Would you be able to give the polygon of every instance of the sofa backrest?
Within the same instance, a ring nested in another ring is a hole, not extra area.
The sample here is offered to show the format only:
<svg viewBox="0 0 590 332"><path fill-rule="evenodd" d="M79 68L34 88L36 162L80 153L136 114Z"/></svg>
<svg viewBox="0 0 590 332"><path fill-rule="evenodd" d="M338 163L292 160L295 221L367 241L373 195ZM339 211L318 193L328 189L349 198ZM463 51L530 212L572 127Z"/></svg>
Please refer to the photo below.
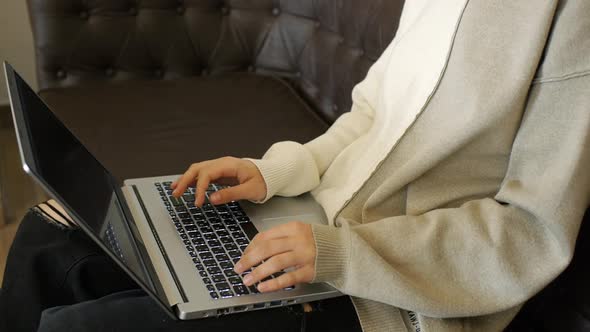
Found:
<svg viewBox="0 0 590 332"><path fill-rule="evenodd" d="M220 74L225 72L244 71L276 75L288 80L315 109L328 121L332 121L351 107L351 92L354 85L363 79L369 68L385 49L395 34L404 0L28 0L34 35L39 85L41 90L75 85L90 81L113 82L132 79L172 79L183 77Z"/></svg>

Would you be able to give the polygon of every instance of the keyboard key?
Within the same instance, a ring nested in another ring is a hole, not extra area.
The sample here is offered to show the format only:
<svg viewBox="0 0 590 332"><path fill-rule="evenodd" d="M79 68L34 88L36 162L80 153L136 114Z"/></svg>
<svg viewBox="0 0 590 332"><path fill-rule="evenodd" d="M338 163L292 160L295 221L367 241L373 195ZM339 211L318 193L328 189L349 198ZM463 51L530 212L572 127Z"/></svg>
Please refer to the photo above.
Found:
<svg viewBox="0 0 590 332"><path fill-rule="evenodd" d="M235 285L237 286L233 286L234 291L238 296L242 295L246 295L249 294L248 288L246 286L242 285Z"/></svg>
<svg viewBox="0 0 590 332"><path fill-rule="evenodd" d="M196 231L192 231L188 232L188 234L191 239L198 238L202 238L202 234Z"/></svg>
<svg viewBox="0 0 590 332"><path fill-rule="evenodd" d="M240 246L248 245L249 243L249 241L245 239L241 238L237 238L239 239L236 239L236 243Z"/></svg>
<svg viewBox="0 0 590 332"><path fill-rule="evenodd" d="M208 278L202 278L203 282L206 284L212 284L211 280Z"/></svg>
<svg viewBox="0 0 590 332"><path fill-rule="evenodd" d="M212 276L212 281L217 284L217 283L221 283L225 282L225 277L223 275L217 274Z"/></svg>
<svg viewBox="0 0 590 332"><path fill-rule="evenodd" d="M206 285L207 289L207 290L211 292L211 291L215 291L215 287L212 285Z"/></svg>
<svg viewBox="0 0 590 332"><path fill-rule="evenodd" d="M206 243L204 239L200 238L194 238L191 240L194 245L205 245Z"/></svg>
<svg viewBox="0 0 590 332"><path fill-rule="evenodd" d="M237 276L235 277L228 278L228 281L231 283L229 284L236 285L240 285L242 284L242 280L238 277Z"/></svg>
<svg viewBox="0 0 590 332"><path fill-rule="evenodd" d="M201 215L203 214L201 210L198 208L193 206L188 208L188 212L192 215Z"/></svg>
<svg viewBox="0 0 590 332"><path fill-rule="evenodd" d="M188 235L186 234L182 234L180 235L183 240L184 240L188 239ZM183 231L184 233L184 230Z"/></svg>
<svg viewBox="0 0 590 332"><path fill-rule="evenodd" d="M220 237L219 240L224 244L228 244L233 243L233 239L229 237Z"/></svg>
<svg viewBox="0 0 590 332"><path fill-rule="evenodd" d="M209 293L212 299L218 299L219 297L219 295L214 291L212 291Z"/></svg>
<svg viewBox="0 0 590 332"><path fill-rule="evenodd" d="M176 212L181 213L179 212L186 213L187 211L187 210L185 206L175 206L175 208Z"/></svg>
<svg viewBox="0 0 590 332"><path fill-rule="evenodd" d="M203 235L206 240L216 240L217 238L217 236L213 233L208 233Z"/></svg>
<svg viewBox="0 0 590 332"><path fill-rule="evenodd" d="M186 246L192 245L191 244L190 240L183 240L183 242L185 245Z"/></svg>
<svg viewBox="0 0 590 332"><path fill-rule="evenodd" d="M216 247L211 249L211 252L216 255L220 254L224 254L225 252L223 248L219 247Z"/></svg>
<svg viewBox="0 0 590 332"><path fill-rule="evenodd" d="M200 230L203 234L208 233L213 233L213 229L212 228L208 226L203 226L205 227L200 227Z"/></svg>
<svg viewBox="0 0 590 332"><path fill-rule="evenodd" d="M251 293L256 294L260 293L256 287L255 285L250 285L252 286L248 286L248 290L249 289Z"/></svg>
<svg viewBox="0 0 590 332"><path fill-rule="evenodd" d="M197 226L193 225L189 225L185 227L185 230L188 232L192 231L196 231L198 229Z"/></svg>
<svg viewBox="0 0 590 332"><path fill-rule="evenodd" d="M199 275L202 277L207 277L208 276L206 272L204 271L199 271Z"/></svg>
<svg viewBox="0 0 590 332"><path fill-rule="evenodd" d="M217 236L229 236L229 234L225 229L225 227L221 224L213 224L212 227L215 232L219 235Z"/></svg>
<svg viewBox="0 0 590 332"><path fill-rule="evenodd" d="M198 263L199 264L195 264L195 268L196 267L198 271L204 271L204 266L202 264Z"/></svg>
<svg viewBox="0 0 590 332"><path fill-rule="evenodd" d="M237 231L241 232L241 228L239 226L235 225L231 225L227 226L227 229L231 232L239 232Z"/></svg>
<svg viewBox="0 0 590 332"><path fill-rule="evenodd" d="M203 253L207 252L207 254L210 250L208 246L204 245L197 245L199 246L195 246L197 252L199 253Z"/></svg>
<svg viewBox="0 0 590 332"><path fill-rule="evenodd" d="M244 231L249 239L252 240L254 237L258 232L258 231L254 225L250 222L246 223L241 224L241 226Z"/></svg>
<svg viewBox="0 0 590 332"><path fill-rule="evenodd" d="M226 269L223 271L225 276L229 278L230 277L238 276L233 269L233 268L229 269Z"/></svg>
<svg viewBox="0 0 590 332"><path fill-rule="evenodd" d="M188 225L186 226L193 225L194 225L194 221L190 218L181 218L180 221L183 225Z"/></svg>
<svg viewBox="0 0 590 332"><path fill-rule="evenodd" d="M242 252L244 252L246 250L247 246L248 245L243 245L239 247Z"/></svg>
<svg viewBox="0 0 590 332"><path fill-rule="evenodd" d="M209 252L201 252L203 253L199 253L199 256L201 260L212 259L213 257L213 255Z"/></svg>
<svg viewBox="0 0 590 332"><path fill-rule="evenodd" d="M181 219L187 219L192 220L191 216L189 216L191 215L185 212L180 212L182 213L178 213L178 217Z"/></svg>
<svg viewBox="0 0 590 332"><path fill-rule="evenodd" d="M232 237L234 237L236 239L240 238L241 239L245 239L246 237L246 236L241 230L239 231L233 232L231 233Z"/></svg>
<svg viewBox="0 0 590 332"><path fill-rule="evenodd" d="M232 250L228 252L228 255L232 258L238 258L238 260L241 256L241 252L240 252L236 250Z"/></svg>
<svg viewBox="0 0 590 332"><path fill-rule="evenodd" d="M209 218L209 223L212 225L221 224L223 223L222 220L216 217L211 217L213 218Z"/></svg>
<svg viewBox="0 0 590 332"><path fill-rule="evenodd" d="M219 282L221 283L216 283L215 285L217 289L218 290L220 291L225 290L229 290L230 288L229 284L225 282Z"/></svg>
<svg viewBox="0 0 590 332"><path fill-rule="evenodd" d="M229 257L225 254L217 254L219 255L215 255L215 259L219 262L229 261Z"/></svg>
<svg viewBox="0 0 590 332"><path fill-rule="evenodd" d="M219 269L216 265L215 267L211 267L207 268L207 272L212 275L219 274L223 273L222 272L221 269Z"/></svg>
<svg viewBox="0 0 590 332"><path fill-rule="evenodd" d="M190 194L186 194L182 196L183 200L188 204L189 204L193 203L194 205L195 200L196 200L194 195Z"/></svg>
<svg viewBox="0 0 590 332"><path fill-rule="evenodd" d="M226 291L222 291L219 293L222 298L229 298L234 296L234 294L229 290L224 290Z"/></svg>
<svg viewBox="0 0 590 332"><path fill-rule="evenodd" d="M202 263L207 267L216 267L217 265L216 261L212 259L207 259L209 260L203 260Z"/></svg>
<svg viewBox="0 0 590 332"><path fill-rule="evenodd" d="M206 243L211 247L217 247L221 246L221 243L219 241L215 240L211 240Z"/></svg>
<svg viewBox="0 0 590 332"><path fill-rule="evenodd" d="M233 264L229 261L221 261L220 263L219 261L219 266L223 269L233 269Z"/></svg>
<svg viewBox="0 0 590 332"><path fill-rule="evenodd" d="M168 198L172 204L172 205L177 206L184 206L184 203L179 199L173 196L169 196Z"/></svg>
<svg viewBox="0 0 590 332"><path fill-rule="evenodd" d="M229 244L224 244L224 248L229 251L233 250L237 250L238 248L236 244L232 243L227 243Z"/></svg>

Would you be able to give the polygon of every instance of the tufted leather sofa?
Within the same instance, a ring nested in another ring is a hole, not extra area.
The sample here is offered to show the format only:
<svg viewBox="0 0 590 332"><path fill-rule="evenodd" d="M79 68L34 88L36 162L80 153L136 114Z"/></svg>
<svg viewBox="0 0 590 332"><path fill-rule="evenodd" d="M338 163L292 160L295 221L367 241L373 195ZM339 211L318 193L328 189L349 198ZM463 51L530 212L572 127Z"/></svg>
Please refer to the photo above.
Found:
<svg viewBox="0 0 590 332"><path fill-rule="evenodd" d="M319 135L341 114L351 108L351 88L360 81L395 35L403 3L399 0L27 0L34 32L40 94L58 115L118 179L179 173L191 162L227 155L258 157L274 142L282 140L307 141ZM586 263L588 232L586 224L581 234L574 263L560 278L527 304L510 327L510 331L563 331L588 329L590 313L586 281L590 274Z"/></svg>
<svg viewBox="0 0 590 332"><path fill-rule="evenodd" d="M351 88L360 81L394 36L404 1L382 0L360 1L324 0L28 0L35 41L38 77L41 96L119 178L143 176L182 171L190 162L229 154L239 156L259 156L275 141L284 139L306 141L322 133L329 123L351 107ZM146 145L151 145L152 151L146 151Z"/></svg>

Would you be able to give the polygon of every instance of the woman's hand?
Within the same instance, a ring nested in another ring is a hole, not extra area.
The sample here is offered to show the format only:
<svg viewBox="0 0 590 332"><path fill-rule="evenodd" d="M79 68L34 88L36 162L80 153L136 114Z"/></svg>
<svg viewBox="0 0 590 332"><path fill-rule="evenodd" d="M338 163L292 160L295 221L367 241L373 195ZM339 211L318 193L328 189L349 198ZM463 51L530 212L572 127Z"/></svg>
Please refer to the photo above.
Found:
<svg viewBox="0 0 590 332"><path fill-rule="evenodd" d="M311 225L300 222L291 222L273 228L267 231L257 234L245 250L240 260L235 264L235 272L240 274L252 268L252 272L243 276L244 284L248 286L255 284L270 275L288 268L295 269L283 274L277 278L263 282L258 285L258 291L267 292L278 290L301 283L312 281L315 275L316 248Z"/></svg>
<svg viewBox="0 0 590 332"><path fill-rule="evenodd" d="M179 197L184 193L188 186L196 184L195 195L195 205L202 206L205 200L205 193L210 183L215 182L234 185L233 187L221 190L211 195L210 200L212 204L216 205L238 200L245 199L256 201L265 199L266 193L266 184L261 174L255 164L249 161L232 157L223 157L223 158L192 164L186 172L176 181L171 185L174 197Z"/></svg>

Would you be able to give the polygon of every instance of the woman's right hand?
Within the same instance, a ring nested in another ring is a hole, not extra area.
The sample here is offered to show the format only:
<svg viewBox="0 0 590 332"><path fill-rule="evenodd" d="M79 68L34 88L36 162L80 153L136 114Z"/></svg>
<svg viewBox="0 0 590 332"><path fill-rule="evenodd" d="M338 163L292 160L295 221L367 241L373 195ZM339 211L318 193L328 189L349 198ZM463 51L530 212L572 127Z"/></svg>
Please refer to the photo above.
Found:
<svg viewBox="0 0 590 332"><path fill-rule="evenodd" d="M205 198L205 193L210 183L213 182L230 185L232 186L212 194L209 199L212 204L217 205L225 203L244 199L256 201L263 200L266 196L266 184L260 172L254 163L247 160L231 157L225 157L217 159L192 164L184 174L171 185L174 197L180 197L189 186L196 184L195 193L195 205L200 207L204 204Z"/></svg>

